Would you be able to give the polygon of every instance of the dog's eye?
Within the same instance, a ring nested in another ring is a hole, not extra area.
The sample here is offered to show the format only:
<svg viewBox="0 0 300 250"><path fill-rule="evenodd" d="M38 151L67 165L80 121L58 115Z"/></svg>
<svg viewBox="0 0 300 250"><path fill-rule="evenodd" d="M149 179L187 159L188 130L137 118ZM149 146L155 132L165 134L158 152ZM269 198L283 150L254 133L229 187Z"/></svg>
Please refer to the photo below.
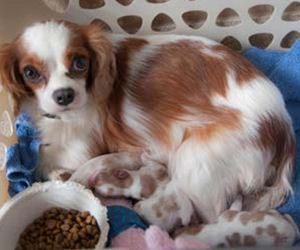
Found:
<svg viewBox="0 0 300 250"><path fill-rule="evenodd" d="M32 66L26 66L23 71L23 74L25 79L33 82L38 82L36 81L40 80L41 76L37 70Z"/></svg>
<svg viewBox="0 0 300 250"><path fill-rule="evenodd" d="M74 57L71 68L72 71L82 71L80 72L85 71L88 67L88 60L86 58L78 56L77 56L75 57Z"/></svg>

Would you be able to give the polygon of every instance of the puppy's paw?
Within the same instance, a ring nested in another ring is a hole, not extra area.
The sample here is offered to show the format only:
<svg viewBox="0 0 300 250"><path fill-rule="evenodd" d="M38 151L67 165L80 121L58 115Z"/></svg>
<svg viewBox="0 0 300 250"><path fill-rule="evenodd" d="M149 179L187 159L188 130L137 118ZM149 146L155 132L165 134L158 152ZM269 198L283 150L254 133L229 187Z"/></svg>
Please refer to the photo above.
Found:
<svg viewBox="0 0 300 250"><path fill-rule="evenodd" d="M161 199L157 200L149 199L143 200L135 204L134 209L140 216L150 224L156 225L163 229L167 231L172 231L176 226L180 226L181 222L179 214L179 208L177 203L171 199L167 200Z"/></svg>

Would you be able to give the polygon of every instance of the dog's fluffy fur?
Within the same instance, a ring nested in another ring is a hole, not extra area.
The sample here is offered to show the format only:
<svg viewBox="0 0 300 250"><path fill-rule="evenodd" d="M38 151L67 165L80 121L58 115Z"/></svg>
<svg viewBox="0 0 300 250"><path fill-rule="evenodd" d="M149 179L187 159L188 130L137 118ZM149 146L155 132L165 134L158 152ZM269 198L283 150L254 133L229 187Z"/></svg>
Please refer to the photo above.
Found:
<svg viewBox="0 0 300 250"><path fill-rule="evenodd" d="M217 43L201 37L168 35L130 38L121 36L108 36L96 25L82 26L67 22L55 21L35 24L28 28L13 42L2 47L0 54L0 77L2 83L15 99L15 114L24 109L33 116L40 130L43 144L40 170L46 178L53 169L66 169L73 172L90 159L98 155L115 152L134 152L147 153L147 157L166 166L175 189L190 199L198 214L206 222L214 221L240 193L244 198L244 210L276 208L291 190L290 183L295 153L295 146L290 117L286 111L282 97L277 88L248 62L239 55ZM70 104L63 106L57 104L52 97L55 90L69 88L74 90L75 98ZM79 56L87 61L86 69L79 72L72 70L74 58ZM24 76L24 69L29 66L34 67L40 77L34 80Z"/></svg>

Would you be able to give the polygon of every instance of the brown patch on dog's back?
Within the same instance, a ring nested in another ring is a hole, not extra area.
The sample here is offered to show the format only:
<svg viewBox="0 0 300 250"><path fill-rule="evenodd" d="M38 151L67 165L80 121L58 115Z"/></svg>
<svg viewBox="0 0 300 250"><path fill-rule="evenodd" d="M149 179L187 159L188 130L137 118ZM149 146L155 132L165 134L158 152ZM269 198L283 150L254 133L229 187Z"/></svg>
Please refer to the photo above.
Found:
<svg viewBox="0 0 300 250"><path fill-rule="evenodd" d="M117 73L117 77L114 83L112 94L111 94L108 106L110 111L107 118L107 123L105 128L106 132L104 133L106 142L111 151L120 150L120 148L131 151L131 147L137 147L143 143L139 141L138 136L129 128L123 123L121 115L122 113L122 106L124 99L124 90L126 87L129 75L129 66L134 54L139 52L144 46L148 44L147 40L135 38L128 38L118 43L115 47L115 52Z"/></svg>
<svg viewBox="0 0 300 250"><path fill-rule="evenodd" d="M226 61L226 64L229 70L231 70L235 75L237 83L241 85L249 83L252 80L258 77L265 77L261 71L260 71L255 67L246 59L240 54L232 50L225 46L221 45L217 45L212 47L219 53L222 53L224 56L224 61Z"/></svg>

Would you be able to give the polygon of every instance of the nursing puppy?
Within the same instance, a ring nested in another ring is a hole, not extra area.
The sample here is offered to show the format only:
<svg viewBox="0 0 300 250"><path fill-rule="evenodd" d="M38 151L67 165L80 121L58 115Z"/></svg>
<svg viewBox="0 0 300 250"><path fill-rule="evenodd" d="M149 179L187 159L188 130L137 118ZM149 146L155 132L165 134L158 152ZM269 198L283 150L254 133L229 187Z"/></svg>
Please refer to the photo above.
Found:
<svg viewBox="0 0 300 250"><path fill-rule="evenodd" d="M62 21L50 21L32 25L11 43L3 46L0 52L0 81L12 95L15 102L15 113L25 110L31 114L40 130L43 143L40 173L46 178L57 178L58 173L68 171L79 178L82 165L96 156L108 153L122 152L114 163L117 167L135 170L151 161L165 166L171 179L166 188L168 192L190 201L190 208L180 216L180 224L189 224L194 208L201 220L207 223L214 221L239 195L243 195L243 210L262 210L277 207L291 191L290 182L295 154L295 143L290 118L285 108L282 96L273 84L241 56L215 42L201 37L165 35L131 38L120 36L108 36L95 24L84 26ZM87 182L97 185L97 168L86 165L86 169L92 169L82 182ZM178 220L169 218L170 225Z"/></svg>

